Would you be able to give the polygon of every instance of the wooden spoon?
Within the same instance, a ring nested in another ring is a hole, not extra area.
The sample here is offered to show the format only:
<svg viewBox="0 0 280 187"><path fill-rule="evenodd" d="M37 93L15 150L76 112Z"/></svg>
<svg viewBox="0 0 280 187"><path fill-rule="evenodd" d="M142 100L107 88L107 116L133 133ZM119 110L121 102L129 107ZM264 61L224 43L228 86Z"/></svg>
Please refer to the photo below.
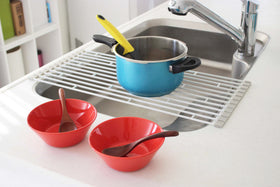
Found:
<svg viewBox="0 0 280 187"><path fill-rule="evenodd" d="M165 131L163 132L157 133L144 137L133 142L122 146L119 146L107 148L102 151L102 153L113 156L123 157L127 155L130 152L138 145L143 142L148 140L157 138L162 137L178 136L180 134L176 131Z"/></svg>
<svg viewBox="0 0 280 187"><path fill-rule="evenodd" d="M76 130L77 128L74 122L69 115L67 111L65 99L65 96L63 88L60 88L59 91L59 97L61 102L62 110L62 116L59 128L59 132L65 132L73 130Z"/></svg>

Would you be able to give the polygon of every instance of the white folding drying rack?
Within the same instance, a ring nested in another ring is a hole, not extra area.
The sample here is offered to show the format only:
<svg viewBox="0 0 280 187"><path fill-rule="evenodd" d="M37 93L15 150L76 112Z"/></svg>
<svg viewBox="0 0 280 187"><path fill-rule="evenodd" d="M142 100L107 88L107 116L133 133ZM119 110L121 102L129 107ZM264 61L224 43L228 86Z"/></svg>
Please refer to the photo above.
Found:
<svg viewBox="0 0 280 187"><path fill-rule="evenodd" d="M116 67L115 56L108 54L101 53L90 50L84 50L75 57L68 59L66 58L36 74L31 78L37 81L91 95L107 99L140 107L170 115L179 117L203 124L212 125L222 128L229 117L250 86L250 82L226 77L193 71L185 71L182 84L175 90L171 94L160 97L139 97L128 92L119 85L116 76Z"/></svg>

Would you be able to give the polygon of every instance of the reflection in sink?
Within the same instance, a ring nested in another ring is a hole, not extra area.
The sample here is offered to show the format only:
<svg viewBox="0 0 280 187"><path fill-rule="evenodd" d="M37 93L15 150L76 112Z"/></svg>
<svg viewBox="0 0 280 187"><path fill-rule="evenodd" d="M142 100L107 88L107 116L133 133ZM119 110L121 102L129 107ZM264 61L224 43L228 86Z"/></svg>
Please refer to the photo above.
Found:
<svg viewBox="0 0 280 187"><path fill-rule="evenodd" d="M230 38L226 35L218 33L197 30L180 28L176 27L166 26L155 26L143 31L136 36L152 36L150 35L170 37L185 42L188 47L188 54L191 56L196 56L205 59L226 63L231 63L233 54L236 51L237 47L236 43Z"/></svg>
<svg viewBox="0 0 280 187"><path fill-rule="evenodd" d="M194 70L202 72L229 77L232 77L232 61L237 61L233 57L236 53L237 45L231 38L224 34L217 32L210 26L206 24L166 19L156 19L144 22L135 27L132 28L123 34L128 38L135 36L155 35L160 36L164 36L178 39L186 43L189 49L188 54L191 56L195 56L200 58L202 62L201 66ZM154 121L166 129L182 131L190 131L199 129L207 126L204 124L180 118L143 108L127 104L77 92L65 89L67 98L76 98L88 101L96 107L98 112L115 117L126 116L135 116L145 118ZM40 95L52 99L58 99L57 93L58 87L48 85L44 83L39 83L34 90ZM269 40L268 36L262 33L257 33L257 44L256 48L258 56L262 52ZM246 67L245 63L235 63L235 65L249 69L258 57L251 57L242 60L250 62L249 67ZM110 52L109 48L104 45L100 45L94 48L95 51L106 53ZM247 72L240 77L240 78L244 78Z"/></svg>
<svg viewBox="0 0 280 187"><path fill-rule="evenodd" d="M180 40L186 43L188 47L188 55L193 56L199 57L201 59L202 65L194 70L198 71L224 76L231 77L231 64L233 55L237 48L237 44L230 38L226 35L218 33L189 29L180 28L176 27L164 26L154 26L136 35L139 36L152 36L150 35L169 37Z"/></svg>
<svg viewBox="0 0 280 187"><path fill-rule="evenodd" d="M237 51L238 46L236 42L226 35L221 33L190 29L171 26L159 25L161 26L154 26L147 29L136 35L139 36L150 36L152 35L169 37L180 40L186 43L188 47L188 55L193 56L199 57L202 61L202 65L195 70L198 71L223 76L236 78L243 79L249 71L252 66L266 46L269 40L269 38L266 34L257 32L256 37L257 35L256 50L256 55L252 57L248 57L245 59L239 59ZM244 73L240 75L236 74L233 69L233 63L234 61L235 71L239 69L244 68ZM244 66L245 63L248 67L238 67L240 66Z"/></svg>

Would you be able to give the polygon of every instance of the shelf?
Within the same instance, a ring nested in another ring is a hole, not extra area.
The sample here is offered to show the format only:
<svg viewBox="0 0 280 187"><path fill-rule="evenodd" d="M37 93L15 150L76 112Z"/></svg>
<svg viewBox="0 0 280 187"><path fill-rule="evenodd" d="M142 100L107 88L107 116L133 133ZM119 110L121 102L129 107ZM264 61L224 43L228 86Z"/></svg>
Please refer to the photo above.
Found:
<svg viewBox="0 0 280 187"><path fill-rule="evenodd" d="M35 38L36 36L36 38L46 34L53 31L58 29L58 25L55 23L48 23L46 24L41 26L35 29L34 36Z"/></svg>
<svg viewBox="0 0 280 187"><path fill-rule="evenodd" d="M27 33L19 36L15 36L9 39L5 40L5 50L9 50L13 48L21 45L32 40L33 38L32 34Z"/></svg>
<svg viewBox="0 0 280 187"><path fill-rule="evenodd" d="M7 40L5 40L5 50L9 50L13 48L21 45L32 40L34 38L36 38L44 35L50 32L54 31L58 29L58 25L54 23L48 23L36 29L36 30L33 34L27 33L19 36L15 36Z"/></svg>
<svg viewBox="0 0 280 187"><path fill-rule="evenodd" d="M59 38L59 34L58 30L55 30L51 31L46 34L40 36L36 38L36 45L38 50L39 48L42 52L42 53L44 64L46 64L57 58L61 56L62 46L61 48L62 44L61 45L60 41L57 41L57 38Z"/></svg>
<svg viewBox="0 0 280 187"><path fill-rule="evenodd" d="M38 22L43 15L47 16L45 6L46 0L20 0L22 3L25 23L26 33L18 36L15 36L4 41L1 24L0 28L0 87L4 86L12 81L12 70L8 68L10 64L7 57L8 57L7 51L16 47L20 46L23 60L24 67L21 67L20 72L23 68L26 74L31 72L39 68L37 50L40 49L43 51L45 64L57 58L63 54L62 49L62 45L58 13L58 4L56 0L47 0L50 4L50 9L52 13L52 23L44 22ZM41 9L38 9L37 3L38 4L42 5Z"/></svg>

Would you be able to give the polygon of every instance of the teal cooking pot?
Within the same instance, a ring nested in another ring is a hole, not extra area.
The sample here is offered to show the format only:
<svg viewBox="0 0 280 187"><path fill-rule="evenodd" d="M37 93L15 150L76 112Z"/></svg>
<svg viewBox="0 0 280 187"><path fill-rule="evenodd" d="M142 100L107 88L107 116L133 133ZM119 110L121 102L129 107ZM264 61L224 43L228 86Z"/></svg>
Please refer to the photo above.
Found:
<svg viewBox="0 0 280 187"><path fill-rule="evenodd" d="M139 96L150 97L156 97L168 94L177 88L181 84L184 75L184 71L196 68L201 64L200 59L193 57L188 57L187 54L188 48L184 42L171 38L156 36L147 36L135 37L128 40L135 49L132 53L123 56L123 48L117 43L113 39L98 35L94 35L94 39L95 41L104 43L112 48L112 52L116 55L116 63L117 77L118 81L122 87L131 93Z"/></svg>

